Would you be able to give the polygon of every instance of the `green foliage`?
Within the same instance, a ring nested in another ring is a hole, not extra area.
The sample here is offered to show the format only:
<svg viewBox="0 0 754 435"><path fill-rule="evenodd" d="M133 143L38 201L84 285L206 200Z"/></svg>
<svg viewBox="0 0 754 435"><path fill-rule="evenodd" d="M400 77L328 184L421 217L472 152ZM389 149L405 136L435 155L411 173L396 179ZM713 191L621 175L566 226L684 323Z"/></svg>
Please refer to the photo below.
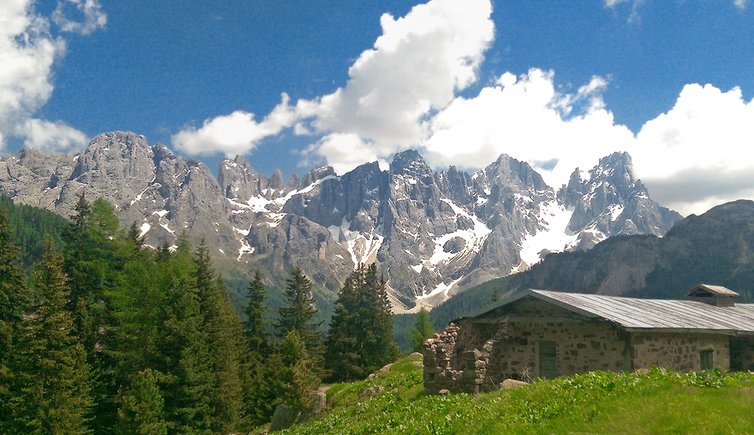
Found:
<svg viewBox="0 0 754 435"><path fill-rule="evenodd" d="M135 375L129 391L122 397L122 404L118 412L118 421L117 432L125 434L156 435L162 435L167 434L167 427L164 412L164 401L158 383L160 375L152 369L144 369Z"/></svg>
<svg viewBox="0 0 754 435"><path fill-rule="evenodd" d="M393 327L390 315L390 303L387 297L384 280L378 276L376 265L372 264L368 267L361 265L348 277L339 295L335 312L330 324L329 334L326 342L325 367L330 373L330 379L334 381L352 380L362 378L389 362L394 360L398 352L393 340Z"/></svg>
<svg viewBox="0 0 754 435"><path fill-rule="evenodd" d="M33 311L24 316L21 343L17 350L19 361L19 395L14 398L15 410L15 430L19 432L48 433L88 433L89 412L92 406L91 388L92 384L91 373L84 348L74 333L73 320L65 306L69 295L68 278L62 271L63 256L56 252L50 242L42 261L35 271L36 302Z"/></svg>
<svg viewBox="0 0 754 435"><path fill-rule="evenodd" d="M750 373L728 373L717 370L702 372L678 373L655 368L646 373L595 372L547 381L540 380L522 388L475 395L426 396L422 392L422 369L414 364L411 357L396 362L389 370L372 380L333 385L327 392L330 411L308 423L292 427L284 433L318 434L323 433L444 433L613 433L624 432L629 428L632 433L747 433L754 424L754 415L750 410L754 403L754 375ZM364 395L368 389L379 392L371 397Z"/></svg>
<svg viewBox="0 0 754 435"><path fill-rule="evenodd" d="M51 238L54 244L59 247L63 246L62 234L69 223L62 217L52 212L26 205L14 204L12 199L4 195L0 195L0 211L6 214L13 241L20 249L22 265L28 269L32 264L41 261L44 251L46 238Z"/></svg>
<svg viewBox="0 0 754 435"><path fill-rule="evenodd" d="M266 295L267 291L263 282L260 272L256 271L253 279L249 282L248 289L248 301L244 311L246 316L245 331L250 351L260 354L270 349L269 334L266 318Z"/></svg>
<svg viewBox="0 0 754 435"><path fill-rule="evenodd" d="M277 399L277 403L284 403L294 409L301 411L311 408L312 402L312 393L319 385L316 363L310 356L303 341L296 330L292 330L285 337L280 347L280 357L282 364L282 369L279 375L281 380L282 392Z"/></svg>
<svg viewBox="0 0 754 435"><path fill-rule="evenodd" d="M206 333L211 367L214 374L214 384L210 392L212 415L212 429L217 432L229 432L240 425L243 403L241 368L242 364L243 328L239 318L230 302L227 290L214 273L206 246L202 243L195 255L194 260L195 269L194 276L200 310L203 314L202 330Z"/></svg>
<svg viewBox="0 0 754 435"><path fill-rule="evenodd" d="M11 385L15 382L14 375L13 360L15 356L17 342L22 330L21 322L23 313L29 303L23 270L20 263L20 251L13 241L13 235L8 223L7 214L0 209L0 432L5 432L4 427L9 424L8 417L11 413L10 402L12 396Z"/></svg>
<svg viewBox="0 0 754 435"><path fill-rule="evenodd" d="M313 320L317 311L316 304L312 291L312 286L310 281L305 275L301 268L295 267L287 281L287 285L285 291L286 305L279 309L279 316L275 326L278 332L278 337L285 338L290 332L295 331L304 343L309 355L316 360L320 359L322 352L322 334L320 330L321 323Z"/></svg>
<svg viewBox="0 0 754 435"><path fill-rule="evenodd" d="M432 324L429 312L424 308L422 308L417 316L414 328L411 332L411 341L413 352L421 352L423 348L423 342L436 332Z"/></svg>

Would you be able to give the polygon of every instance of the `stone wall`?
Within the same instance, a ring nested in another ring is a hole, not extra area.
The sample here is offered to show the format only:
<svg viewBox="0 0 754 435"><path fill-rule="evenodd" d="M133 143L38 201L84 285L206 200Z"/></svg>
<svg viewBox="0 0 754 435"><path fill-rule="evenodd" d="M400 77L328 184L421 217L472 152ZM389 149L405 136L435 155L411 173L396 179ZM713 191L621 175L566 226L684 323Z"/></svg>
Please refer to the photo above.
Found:
<svg viewBox="0 0 754 435"><path fill-rule="evenodd" d="M730 343L731 355L731 370L748 371L754 371L754 337L731 337Z"/></svg>
<svg viewBox="0 0 754 435"><path fill-rule="evenodd" d="M754 337L729 337L724 335L656 332L629 332L607 321L585 317L543 301L524 298L477 317L459 320L424 343L424 368L425 392L435 394L444 389L454 392L478 393L497 389L504 379L530 380L543 375L539 353L542 342L555 343L555 368L557 376L600 370L621 371L658 366L679 371L701 370L701 351L713 350L713 366L726 370L733 369L754 370ZM731 361L731 346L733 350L733 361Z"/></svg>
<svg viewBox="0 0 754 435"><path fill-rule="evenodd" d="M656 366L678 371L691 371L700 370L700 351L713 349L713 366L729 371L730 364L729 337L724 335L704 334L674 333L644 332L644 333L631 333L631 341L633 349L633 364L635 368L648 368Z"/></svg>
<svg viewBox="0 0 754 435"><path fill-rule="evenodd" d="M457 392L475 393L497 389L500 383L506 379L528 380L541 375L539 364L539 344L543 341L555 342L557 375L566 375L596 370L621 370L630 369L630 352L627 335L609 323L584 318L554 306L537 301L520 301L496 317L465 319L437 334L425 342L424 355L425 392L437 393L442 389Z"/></svg>

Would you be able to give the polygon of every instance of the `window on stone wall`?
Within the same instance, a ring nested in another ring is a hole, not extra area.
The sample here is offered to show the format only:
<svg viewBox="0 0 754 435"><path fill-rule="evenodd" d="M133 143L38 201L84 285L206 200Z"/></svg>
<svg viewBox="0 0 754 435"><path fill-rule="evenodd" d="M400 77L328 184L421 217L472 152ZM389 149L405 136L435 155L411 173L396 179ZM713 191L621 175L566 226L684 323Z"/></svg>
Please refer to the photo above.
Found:
<svg viewBox="0 0 754 435"><path fill-rule="evenodd" d="M700 350L700 370L709 370L714 368L714 359L713 361L714 351L711 349Z"/></svg>
<svg viewBox="0 0 754 435"><path fill-rule="evenodd" d="M550 379L558 376L556 355L557 357L556 348L556 343L551 341L541 341L539 344L539 375L541 378Z"/></svg>

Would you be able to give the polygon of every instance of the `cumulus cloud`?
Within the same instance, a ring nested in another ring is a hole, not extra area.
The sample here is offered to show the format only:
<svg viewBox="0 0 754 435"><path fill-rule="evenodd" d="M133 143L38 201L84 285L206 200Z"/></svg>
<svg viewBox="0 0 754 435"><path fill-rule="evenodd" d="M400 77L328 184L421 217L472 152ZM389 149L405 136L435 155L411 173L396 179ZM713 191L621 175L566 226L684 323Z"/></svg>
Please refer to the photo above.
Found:
<svg viewBox="0 0 754 435"><path fill-rule="evenodd" d="M494 36L494 26L490 18L492 8L489 0L433 0L428 3L416 6L404 17L397 18L385 13L381 18L382 34L371 49L362 52L349 70L349 78L345 86L313 100L299 100L295 106L296 122L287 117L284 127L295 126L296 134L312 134L324 136L309 149L309 157L320 156L333 166L343 169L369 159L385 158L396 152L416 145L423 137L423 119L451 102L458 91L464 89L477 80L477 70ZM261 134L252 114L241 115L237 112L206 121L201 129L186 129L173 136L173 144L191 153L241 153L251 151L267 133L276 134L275 128ZM221 140L219 123L230 124L231 117L236 121L232 140ZM346 142L359 144L347 155L342 150ZM290 114L290 108L280 109Z"/></svg>
<svg viewBox="0 0 754 435"><path fill-rule="evenodd" d="M236 111L230 114L206 120L200 128L189 127L172 136L172 142L179 149L191 155L209 155L220 152L230 157L251 151L262 139L279 134L283 129L293 126L296 120L295 112L289 104L289 98L287 94L282 94L282 100L264 120L257 122L253 113L241 111Z"/></svg>
<svg viewBox="0 0 754 435"><path fill-rule="evenodd" d="M86 135L80 131L60 121L52 122L39 119L29 119L23 125L19 135L25 136L24 147L56 151L64 151L81 147L85 145L88 139Z"/></svg>
<svg viewBox="0 0 754 435"><path fill-rule="evenodd" d="M688 84L680 93L674 106L667 112L644 124L636 136L636 144L630 151L633 155L637 174L645 180L653 195L665 203L684 213L703 211L712 198L716 203L720 198L728 200L743 197L754 198L750 193L754 187L754 160L749 158L754 140L754 102L745 100L739 87L725 92L711 85ZM709 187L701 189L700 184Z"/></svg>
<svg viewBox="0 0 754 435"><path fill-rule="evenodd" d="M441 109L453 100L457 91L466 88L477 79L477 70L494 35L494 25L490 19L491 5L488 0L479 0L459 2L455 0L434 0L426 4L416 6L404 17L396 19L388 13L381 17L382 34L376 41L373 48L363 52L349 70L349 79L346 86L315 101L300 102L299 109L301 116L314 116L313 125L317 131L351 134L371 143L371 150L381 158L414 145L422 138L422 118L433 110ZM319 149L329 162L337 163L338 153L330 154L327 149Z"/></svg>
<svg viewBox="0 0 754 435"><path fill-rule="evenodd" d="M82 146L86 141L85 135L60 121L54 122L37 119L33 116L49 99L53 93L52 70L55 62L65 53L66 45L64 40L51 34L49 20L35 13L33 0L9 0L0 4L0 149L4 148L9 137L18 137L24 139L26 146L60 150L66 148Z"/></svg>
<svg viewBox="0 0 754 435"><path fill-rule="evenodd" d="M323 159L327 159L333 162L331 165L336 172L342 174L366 162L371 162L379 160L379 159L372 144L366 143L356 134L348 133L333 133L325 136L316 143L309 147L304 153L305 157L303 164L308 165L313 161L320 161Z"/></svg>
<svg viewBox="0 0 754 435"><path fill-rule="evenodd" d="M748 0L734 0L734 6L741 10L745 9Z"/></svg>
<svg viewBox="0 0 754 435"><path fill-rule="evenodd" d="M485 87L475 98L458 98L427 123L428 137L424 144L428 160L436 166L453 165L473 169L486 165L503 153L529 162L542 173L549 185L559 186L576 167L587 168L592 167L598 158L616 150L626 149L632 143L633 135L628 128L615 124L612 114L604 108L601 93L606 85L606 78L596 77L572 94L556 92L553 72L534 69L519 77L511 73L504 73L494 86ZM542 163L554 161L555 165Z"/></svg>
<svg viewBox="0 0 754 435"><path fill-rule="evenodd" d="M77 33L83 35L88 35L101 28L105 27L107 23L107 16L103 11L101 5L98 0L59 0L52 16L54 23L59 26L62 31Z"/></svg>

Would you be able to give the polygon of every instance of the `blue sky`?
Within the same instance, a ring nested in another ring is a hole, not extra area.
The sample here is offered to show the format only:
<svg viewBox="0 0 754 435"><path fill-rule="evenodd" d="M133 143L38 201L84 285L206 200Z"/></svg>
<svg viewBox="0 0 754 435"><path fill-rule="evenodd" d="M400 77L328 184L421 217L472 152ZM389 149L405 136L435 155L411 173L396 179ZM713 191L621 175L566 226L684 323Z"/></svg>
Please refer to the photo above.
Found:
<svg viewBox="0 0 754 435"><path fill-rule="evenodd" d="M754 3L737 0L488 1L484 0L380 1L278 1L10 0L0 7L14 26L0 24L0 61L11 67L4 77L0 66L0 142L7 153L24 145L56 150L81 149L92 135L111 130L128 130L146 135L151 143L164 142L180 154L205 161L214 170L221 157L242 152L261 173L269 174L278 166L288 175L327 162L343 172L365 161L389 161L393 153L408 148L419 148L434 167L456 165L471 170L488 164L502 151L537 166L552 185L558 185L576 167L589 168L610 151L627 150L654 197L683 212L698 212L724 200L754 196L754 163L748 148L754 141ZM699 188L700 177L713 185Z"/></svg>

